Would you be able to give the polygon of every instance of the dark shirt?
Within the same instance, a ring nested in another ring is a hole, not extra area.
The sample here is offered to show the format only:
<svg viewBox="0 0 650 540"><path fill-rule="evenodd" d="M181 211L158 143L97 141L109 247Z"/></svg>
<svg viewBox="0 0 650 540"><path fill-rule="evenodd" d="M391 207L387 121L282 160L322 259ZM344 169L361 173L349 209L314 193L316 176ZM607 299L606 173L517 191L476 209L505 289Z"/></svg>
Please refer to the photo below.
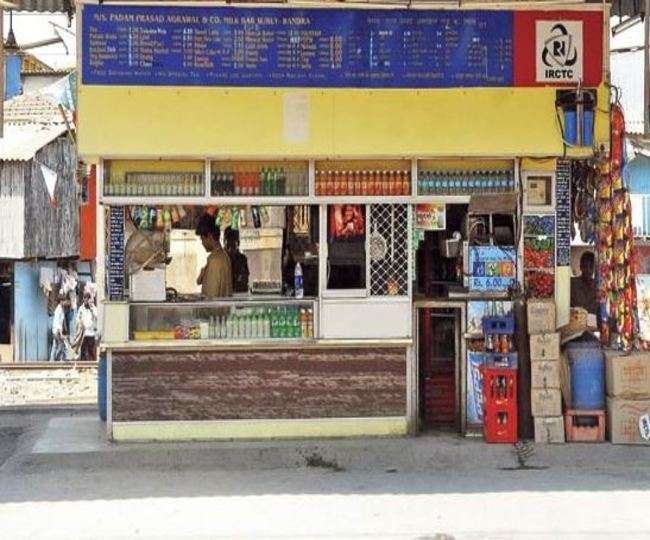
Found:
<svg viewBox="0 0 650 540"><path fill-rule="evenodd" d="M247 257L239 251L229 253L230 259L231 259L232 273L233 292L248 292L249 288L249 271L247 261Z"/></svg>
<svg viewBox="0 0 650 540"><path fill-rule="evenodd" d="M596 285L594 280L586 281L579 277L571 278L571 284L570 303L571 307L580 307L586 309L588 313L594 314L598 314L598 307L596 291Z"/></svg>

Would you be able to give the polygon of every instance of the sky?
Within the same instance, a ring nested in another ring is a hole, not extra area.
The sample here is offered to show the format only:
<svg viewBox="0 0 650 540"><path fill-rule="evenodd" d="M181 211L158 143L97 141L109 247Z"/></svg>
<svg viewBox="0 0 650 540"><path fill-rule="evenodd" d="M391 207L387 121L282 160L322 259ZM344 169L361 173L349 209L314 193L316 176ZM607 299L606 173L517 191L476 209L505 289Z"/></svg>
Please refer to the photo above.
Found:
<svg viewBox="0 0 650 540"><path fill-rule="evenodd" d="M13 14L13 31L19 46L57 36L51 22L55 23L66 30L58 30L66 45L60 43L44 47L35 48L28 51L40 60L55 69L64 69L76 66L76 19L73 19L72 26L68 28L68 19L66 14L43 14L19 12ZM9 30L9 14L5 11L4 22L5 39Z"/></svg>

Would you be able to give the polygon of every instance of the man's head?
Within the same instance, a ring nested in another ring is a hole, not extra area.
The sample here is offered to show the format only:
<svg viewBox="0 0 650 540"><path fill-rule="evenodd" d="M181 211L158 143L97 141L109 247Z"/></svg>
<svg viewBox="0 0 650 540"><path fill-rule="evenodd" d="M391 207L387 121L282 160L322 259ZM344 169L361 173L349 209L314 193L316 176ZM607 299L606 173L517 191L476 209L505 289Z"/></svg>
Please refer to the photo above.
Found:
<svg viewBox="0 0 650 540"><path fill-rule="evenodd" d="M239 232L235 230L230 227L225 229L224 233L225 247L226 251L234 253L238 250L239 244Z"/></svg>
<svg viewBox="0 0 650 540"><path fill-rule="evenodd" d="M71 304L70 300L68 296L63 294L59 294L58 299L60 305L66 310L70 308Z"/></svg>
<svg viewBox="0 0 650 540"><path fill-rule="evenodd" d="M85 307L89 307L91 302L91 294L88 292L84 292L83 297L83 303Z"/></svg>
<svg viewBox="0 0 650 540"><path fill-rule="evenodd" d="M581 278L585 280L590 280L594 278L595 260L595 255L589 251L582 254L580 261Z"/></svg>
<svg viewBox="0 0 650 540"><path fill-rule="evenodd" d="M203 214L200 219L195 231L196 235L200 237L203 246L207 252L211 252L220 246L220 228L216 225L214 217L207 214Z"/></svg>

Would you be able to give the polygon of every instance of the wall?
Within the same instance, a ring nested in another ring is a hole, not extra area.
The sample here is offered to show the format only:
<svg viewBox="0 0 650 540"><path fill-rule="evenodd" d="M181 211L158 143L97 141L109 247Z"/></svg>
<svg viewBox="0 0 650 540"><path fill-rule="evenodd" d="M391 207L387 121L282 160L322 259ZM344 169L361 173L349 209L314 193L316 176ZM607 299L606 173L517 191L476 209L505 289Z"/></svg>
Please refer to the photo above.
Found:
<svg viewBox="0 0 650 540"><path fill-rule="evenodd" d="M97 403L97 366L34 367L36 366L13 365L0 368L0 407L42 404L92 404Z"/></svg>
<svg viewBox="0 0 650 540"><path fill-rule="evenodd" d="M323 349L225 352L210 351L192 352L112 353L112 392L113 420L117 422L144 420L186 420L381 417L406 416L406 354L404 349Z"/></svg>
<svg viewBox="0 0 650 540"><path fill-rule="evenodd" d="M24 223L24 214L25 210L24 201L25 185L24 178L25 162L13 161L0 161L0 258L17 259L24 258L24 240L25 236Z"/></svg>
<svg viewBox="0 0 650 540"><path fill-rule="evenodd" d="M75 175L76 159L74 148L66 134L53 141L37 152L35 158L26 165L25 184L25 258L56 258L79 257L79 198ZM55 202L51 203L40 168L40 163L57 172L58 178L55 189Z"/></svg>
<svg viewBox="0 0 650 540"><path fill-rule="evenodd" d="M93 165L87 180L88 197L87 201L81 201L80 211L80 259L84 261L94 261L96 257L96 230L97 208L97 189L96 166Z"/></svg>
<svg viewBox="0 0 650 540"><path fill-rule="evenodd" d="M14 360L18 362L35 362L48 360L49 356L48 340L51 326L47 311L47 301L39 285L39 275L40 267L46 265L54 266L56 263L44 263L15 262L14 267Z"/></svg>
<svg viewBox="0 0 650 540"><path fill-rule="evenodd" d="M365 155L406 156L535 156L562 155L563 149L555 112L555 90L549 88L426 90L308 90L303 91L259 89L184 88L182 92L175 88L81 86L79 90L80 115L79 136L79 152L83 157L114 156L243 156L361 156ZM285 108L291 107L291 96L306 95L309 101L308 138L302 143L289 143L284 129ZM607 113L596 117L596 141L609 141ZM608 103L608 92L601 86L599 103Z"/></svg>

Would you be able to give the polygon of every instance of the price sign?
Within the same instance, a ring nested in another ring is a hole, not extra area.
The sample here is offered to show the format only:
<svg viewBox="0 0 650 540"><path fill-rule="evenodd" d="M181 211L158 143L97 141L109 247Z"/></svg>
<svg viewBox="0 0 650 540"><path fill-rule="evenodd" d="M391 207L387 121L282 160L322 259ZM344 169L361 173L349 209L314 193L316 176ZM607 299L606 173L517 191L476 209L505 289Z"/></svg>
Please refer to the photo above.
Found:
<svg viewBox="0 0 650 540"><path fill-rule="evenodd" d="M107 289L109 300L122 300L124 296L125 280L125 259L124 255L125 243L125 207L111 207L109 212L108 235L108 252L106 278L107 284Z"/></svg>
<svg viewBox="0 0 650 540"><path fill-rule="evenodd" d="M556 172L556 262L557 266L570 266L571 262L571 228L572 224L571 215L571 193L570 189L571 179L571 163L567 160L558 160Z"/></svg>

